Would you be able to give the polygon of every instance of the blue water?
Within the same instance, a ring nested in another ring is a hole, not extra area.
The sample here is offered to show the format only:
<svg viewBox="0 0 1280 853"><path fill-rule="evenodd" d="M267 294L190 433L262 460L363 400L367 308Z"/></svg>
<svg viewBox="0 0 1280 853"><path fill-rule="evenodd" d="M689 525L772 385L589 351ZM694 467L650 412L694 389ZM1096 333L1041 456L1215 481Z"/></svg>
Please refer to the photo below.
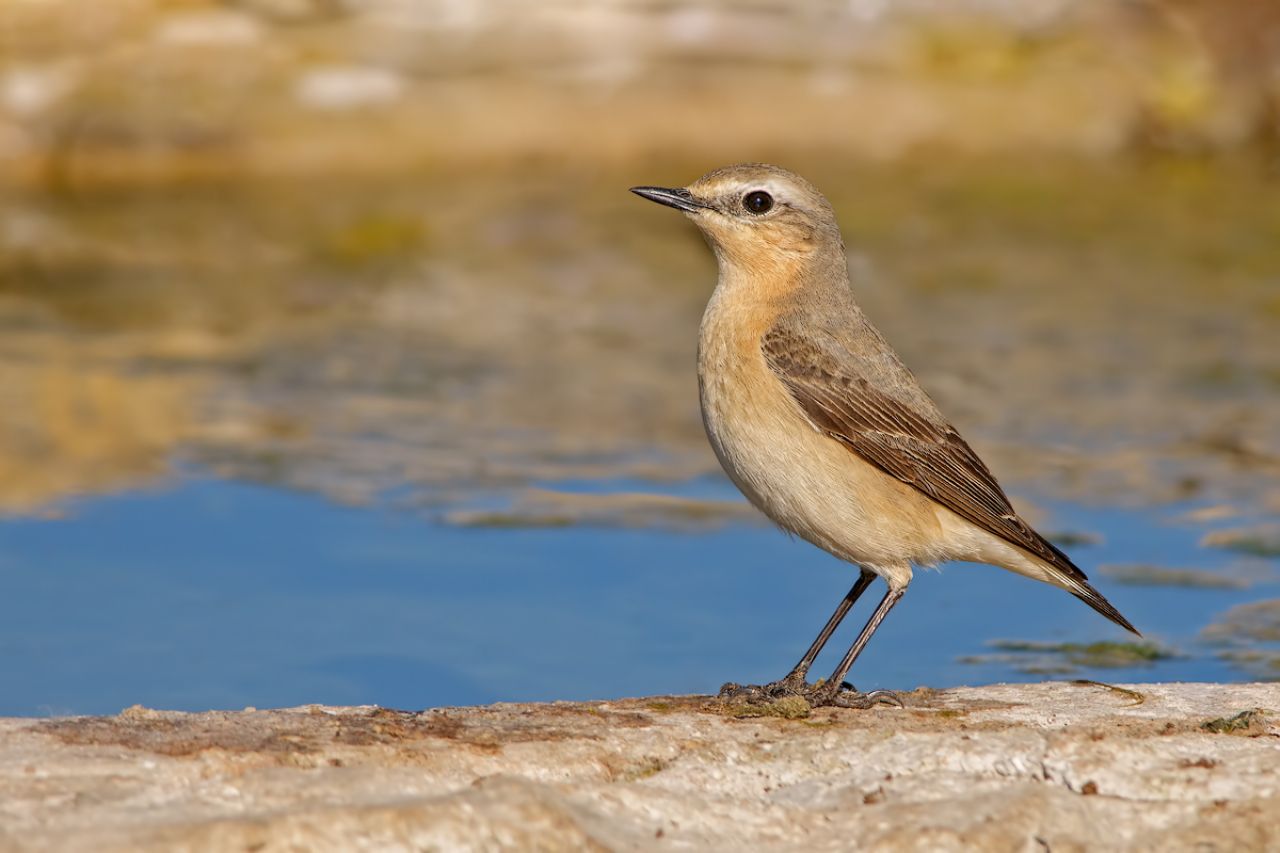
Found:
<svg viewBox="0 0 1280 853"><path fill-rule="evenodd" d="M706 533L578 527L533 530L455 528L403 508L342 506L308 494L192 476L163 489L78 501L63 519L0 521L0 715L107 713L132 705L192 710L304 704L375 704L404 708L514 700L580 699L715 691L723 681L758 682L782 676L804 649L852 580L852 568L767 526L736 525ZM993 638L1088 642L1123 638L1123 633L1066 593L987 566L955 565L921 573L853 669L851 679L862 689L1041 680L1002 663L965 664L958 657L984 653ZM1275 582L1241 590L1122 586L1097 576L1102 590L1147 636L1179 650L1185 657L1130 669L1082 669L1077 676L1107 680L1247 680L1195 641L1198 631L1233 604L1277 595ZM1070 549L1086 571L1101 562L1147 562L1173 566L1224 566L1230 556L1196 547L1202 529L1169 523L1185 506L1156 511L1102 510L1053 503L1049 528L1100 532L1106 543ZM826 674L879 597L873 587L820 660L817 674ZM685 490L728 498L733 488L717 479Z"/></svg>

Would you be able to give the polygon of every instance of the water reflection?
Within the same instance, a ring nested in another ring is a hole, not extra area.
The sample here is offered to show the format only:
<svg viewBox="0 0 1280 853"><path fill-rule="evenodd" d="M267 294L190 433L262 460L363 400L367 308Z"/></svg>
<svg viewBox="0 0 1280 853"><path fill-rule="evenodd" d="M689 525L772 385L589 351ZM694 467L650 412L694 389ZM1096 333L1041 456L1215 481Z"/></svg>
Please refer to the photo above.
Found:
<svg viewBox="0 0 1280 853"><path fill-rule="evenodd" d="M698 425L690 366L697 320L715 271L693 230L630 204L626 174L458 182L431 176L393 186L281 186L168 194L20 199L2 214L0 276L0 368L8 404L0 415L0 506L29 512L83 492L107 491L161 476L172 457L195 458L230 477L282 482L356 502L408 485L416 500L448 503L490 488L505 492L536 480L624 476L679 481L715 470ZM831 189L851 241L861 297L872 315L1004 478L1086 501L1242 497L1275 506L1274 479L1280 468L1280 349L1273 344L1280 317L1280 223L1264 173L1239 167L1070 168L932 174L918 169L849 172L815 163L816 178ZM646 167L674 181L694 173L688 165Z"/></svg>
<svg viewBox="0 0 1280 853"><path fill-rule="evenodd" d="M394 183L279 185L166 192L17 196L0 214L0 489L5 657L21 663L1 711L108 710L139 702L187 707L369 700L401 705L712 689L716 678L766 678L784 669L845 582L838 566L752 522L720 477L701 433L691 366L696 325L715 270L693 229L633 202L626 185L687 180L711 164L651 163L644 171L420 176ZM1053 522L1107 535L1096 561L1184 566L1209 521L1171 532L1143 512L1095 513L1096 505L1154 506L1186 498L1264 523L1280 512L1280 337L1280 217L1272 174L1248 163L860 168L789 161L830 190L845 225L864 306L1014 493L1035 489ZM1087 611L993 571L963 567L915 585L912 617L891 621L859 678L894 687L1018 676L1008 664L962 665L953 660L995 637L1099 637ZM1268 595L1265 584L1246 589L1111 588L1129 610L1183 644L1221 608ZM1230 677L1223 664L1206 655L1158 664L1157 677ZM999 603L999 625L972 597Z"/></svg>

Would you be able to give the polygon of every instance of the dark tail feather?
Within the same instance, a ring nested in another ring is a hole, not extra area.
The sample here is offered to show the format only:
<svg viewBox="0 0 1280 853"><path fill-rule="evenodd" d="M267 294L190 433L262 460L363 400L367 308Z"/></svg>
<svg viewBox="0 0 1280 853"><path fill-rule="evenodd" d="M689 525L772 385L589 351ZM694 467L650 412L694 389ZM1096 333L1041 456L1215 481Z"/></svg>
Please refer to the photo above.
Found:
<svg viewBox="0 0 1280 853"><path fill-rule="evenodd" d="M1077 585L1078 589L1071 590L1072 594L1087 604L1103 616L1137 636L1142 637L1140 632L1100 593L1085 580L1073 580L1073 585Z"/></svg>
<svg viewBox="0 0 1280 853"><path fill-rule="evenodd" d="M1047 540L1037 534L1033 533L1048 553L1050 566L1058 572L1065 583L1063 587L1103 616L1137 636L1142 637L1141 633L1100 593L1088 582L1087 577L1071 560L1064 552ZM1043 554L1038 555L1043 559L1047 555Z"/></svg>

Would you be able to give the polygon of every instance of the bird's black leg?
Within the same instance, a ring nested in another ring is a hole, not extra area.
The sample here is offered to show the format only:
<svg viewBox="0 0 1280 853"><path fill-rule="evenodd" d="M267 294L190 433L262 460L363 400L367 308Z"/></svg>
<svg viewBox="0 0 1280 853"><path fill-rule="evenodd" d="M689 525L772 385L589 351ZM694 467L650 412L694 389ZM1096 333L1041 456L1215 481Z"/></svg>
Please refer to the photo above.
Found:
<svg viewBox="0 0 1280 853"><path fill-rule="evenodd" d="M875 574L866 570L862 570L858 579L851 588L804 655L788 675L780 682L802 686L806 684L808 672L816 658L848 612L875 578Z"/></svg>
<svg viewBox="0 0 1280 853"><path fill-rule="evenodd" d="M802 658L784 679L760 686L742 686L732 683L723 685L720 696L729 697L768 699L791 695L805 695L807 688L807 674L814 661L848 612L875 578L875 574L864 569Z"/></svg>
<svg viewBox="0 0 1280 853"><path fill-rule="evenodd" d="M906 589L891 587L828 681L823 683L807 697L813 706L835 705L840 707L867 708L879 702L886 702L900 705L901 701L891 691L875 691L865 694L843 689L844 680L850 668L888 613L904 595Z"/></svg>

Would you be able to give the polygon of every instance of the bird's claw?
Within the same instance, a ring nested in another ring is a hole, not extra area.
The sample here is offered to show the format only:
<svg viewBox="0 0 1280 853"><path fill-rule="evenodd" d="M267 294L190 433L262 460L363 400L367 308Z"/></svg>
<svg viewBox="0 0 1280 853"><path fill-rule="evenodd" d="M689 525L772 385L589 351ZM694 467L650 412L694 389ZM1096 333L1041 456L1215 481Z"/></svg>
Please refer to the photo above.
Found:
<svg viewBox="0 0 1280 853"><path fill-rule="evenodd" d="M905 707L901 699L895 692L886 690L874 690L863 694L842 684L841 689L825 703L837 707L865 710L880 704L884 704L896 707ZM810 700L814 707L819 706Z"/></svg>

